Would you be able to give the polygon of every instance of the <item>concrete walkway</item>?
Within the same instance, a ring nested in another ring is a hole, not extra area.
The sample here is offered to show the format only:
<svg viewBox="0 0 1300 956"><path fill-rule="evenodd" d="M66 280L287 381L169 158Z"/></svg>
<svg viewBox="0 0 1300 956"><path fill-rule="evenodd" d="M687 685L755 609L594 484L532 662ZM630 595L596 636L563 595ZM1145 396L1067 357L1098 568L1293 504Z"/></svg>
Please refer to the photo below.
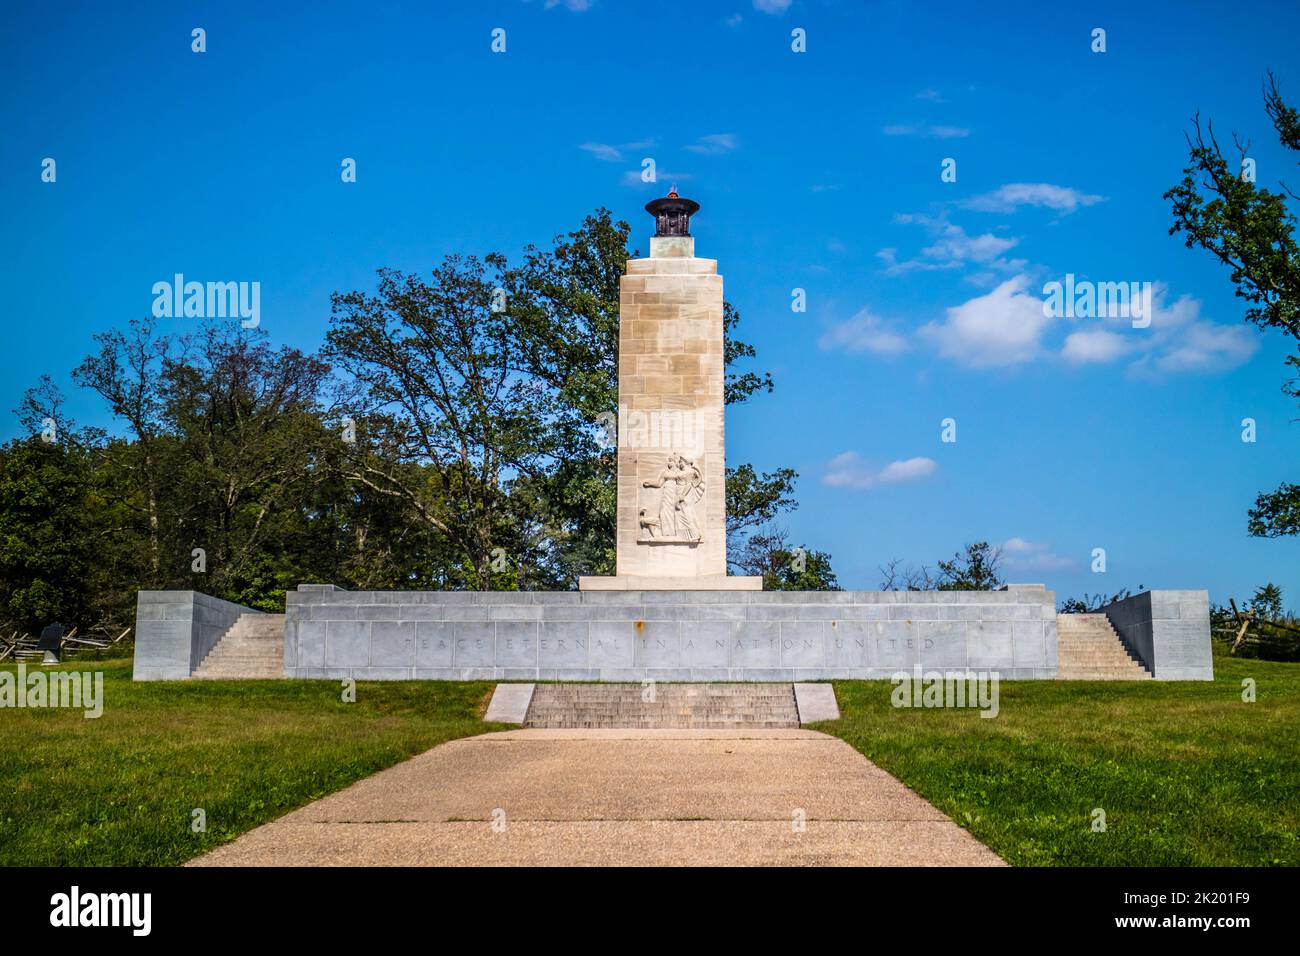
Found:
<svg viewBox="0 0 1300 956"><path fill-rule="evenodd" d="M257 829L195 861L190 865L1000 865L1002 860L924 800L837 738L805 730L516 730L446 743Z"/></svg>

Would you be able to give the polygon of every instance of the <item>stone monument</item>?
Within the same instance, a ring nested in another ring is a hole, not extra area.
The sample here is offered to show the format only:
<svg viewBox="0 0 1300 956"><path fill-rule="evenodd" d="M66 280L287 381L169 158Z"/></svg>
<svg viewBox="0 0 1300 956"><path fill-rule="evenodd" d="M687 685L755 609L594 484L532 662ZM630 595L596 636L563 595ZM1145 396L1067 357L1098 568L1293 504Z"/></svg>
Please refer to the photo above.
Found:
<svg viewBox="0 0 1300 956"><path fill-rule="evenodd" d="M724 427L724 349L722 280L715 260L696 257L689 224L700 204L679 196L675 189L646 205L657 223L648 258L631 259L620 282L619 405L617 436L617 531L615 576L582 576L579 590L762 590L762 578L727 575Z"/></svg>
<svg viewBox="0 0 1300 956"><path fill-rule="evenodd" d="M580 578L579 591L346 591L330 584L303 584L286 595L285 616L268 615L193 591L138 592L135 680L190 678L230 640L231 659L246 660L254 647L265 655L248 675L311 678L557 681L805 681L833 679L889 679L928 671L991 672L1003 679L1103 678L1212 679L1208 592L1201 590L1143 592L1087 615L1063 615L1060 633L1054 592L1041 584L1010 584L998 591L912 592L762 590L762 578L726 575L723 291L715 260L696 258L688 223L700 205L673 192L645 207L657 220L648 258L629 260L620 290L616 574ZM271 633L283 626L283 642L249 643L248 633Z"/></svg>

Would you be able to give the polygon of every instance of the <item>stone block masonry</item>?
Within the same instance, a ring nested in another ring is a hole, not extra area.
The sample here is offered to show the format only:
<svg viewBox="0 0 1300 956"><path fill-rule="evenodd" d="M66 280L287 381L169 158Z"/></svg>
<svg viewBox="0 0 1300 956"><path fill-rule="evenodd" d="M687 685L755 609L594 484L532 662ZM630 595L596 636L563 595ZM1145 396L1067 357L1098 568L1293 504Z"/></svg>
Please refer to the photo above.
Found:
<svg viewBox="0 0 1300 956"><path fill-rule="evenodd" d="M194 591L139 591L137 598L136 629L133 680L181 679L190 677L220 638L242 614L259 613L252 609Z"/></svg>
<svg viewBox="0 0 1300 956"><path fill-rule="evenodd" d="M693 257L693 241L685 237L671 255L629 261L627 274L621 280L620 309L619 402L625 416L682 422L666 437L661 429L620 429L618 454L617 576L641 578L651 590L650 578L722 577L726 575L724 428L724 354L722 281L714 260ZM677 509L664 504L681 490L683 473L692 476L691 490Z"/></svg>
<svg viewBox="0 0 1300 956"><path fill-rule="evenodd" d="M1210 638L1209 600L1207 590L1159 590L1144 592L1100 608L1122 640L1142 661L1156 680L1213 680L1213 665Z"/></svg>
<svg viewBox="0 0 1300 956"><path fill-rule="evenodd" d="M901 671L994 671L1003 679L1049 679L1059 676L1055 594L1040 585L1011 585L999 592L774 592L725 590L542 592L347 592L330 585L303 585L287 595L284 637L284 676L301 678L664 681L814 681L834 678L888 679ZM1159 680L1212 680L1207 592L1168 590L1142 593L1102 609L1118 634ZM138 596L135 680L187 679L221 637L248 608L192 591L141 591Z"/></svg>
<svg viewBox="0 0 1300 956"><path fill-rule="evenodd" d="M700 206L672 191L664 198L651 201L646 208L657 220L648 258L630 259L621 278L618 364L619 418L617 454L616 575L580 577L579 590L669 591L761 590L762 577L727 576L724 414L725 398L725 345L723 283L716 260L696 257L688 219Z"/></svg>
<svg viewBox="0 0 1300 956"><path fill-rule="evenodd" d="M887 679L899 671L964 669L997 671L1003 679L1053 678L1057 671L1055 594L1041 587L1018 587L996 592L861 592L661 591L518 592L351 592L313 585L288 594L285 641L285 676L307 678L664 681L798 681L837 678Z"/></svg>

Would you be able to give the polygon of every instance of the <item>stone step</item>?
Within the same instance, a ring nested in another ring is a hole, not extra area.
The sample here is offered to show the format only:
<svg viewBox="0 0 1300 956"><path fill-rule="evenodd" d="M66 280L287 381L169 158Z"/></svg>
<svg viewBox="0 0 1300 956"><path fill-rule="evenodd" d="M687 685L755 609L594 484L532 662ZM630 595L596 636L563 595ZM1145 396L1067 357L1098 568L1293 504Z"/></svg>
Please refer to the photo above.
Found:
<svg viewBox="0 0 1300 956"><path fill-rule="evenodd" d="M1064 648L1074 657L1080 658L1095 657L1103 657L1108 658L1138 660L1127 652L1119 648L1096 649L1076 649ZM1058 654L1061 649L1058 645Z"/></svg>
<svg viewBox="0 0 1300 956"><path fill-rule="evenodd" d="M645 699L646 687L640 684L537 684L525 721L525 726L532 727L593 729L622 727L655 728L725 727L782 728L798 727L798 712L791 684L655 684L653 699Z"/></svg>
<svg viewBox="0 0 1300 956"><path fill-rule="evenodd" d="M734 712L741 709L752 709L756 708L779 709L791 706L788 701L717 703L684 705L679 702L665 701L644 702L639 700L630 701L590 701L550 702L536 705L539 711L547 709L562 710L571 710L577 708L587 709L600 707L617 710L628 710L643 709L650 711L673 709L689 712L694 711L707 711Z"/></svg>
<svg viewBox="0 0 1300 956"><path fill-rule="evenodd" d="M585 701L611 701L617 704L631 704L644 700L653 704L665 704L669 702L693 706L716 703L722 706L732 706L741 701L759 701L774 702L788 700L784 697L686 697L657 695L653 697L643 697L639 695L629 695L624 697L611 696L605 697L550 697L551 700L572 704L580 704Z"/></svg>
<svg viewBox="0 0 1300 956"><path fill-rule="evenodd" d="M1105 615L1095 614L1062 614L1057 616L1057 635L1058 679L1077 680L1122 680L1151 679L1151 674L1132 651L1122 642Z"/></svg>
<svg viewBox="0 0 1300 956"><path fill-rule="evenodd" d="M623 725L624 729L767 729L789 729L795 725L787 721L777 721L765 722L749 721L747 722L719 722L705 725L698 722L657 722L651 725L630 727ZM526 726L535 729L617 729L608 724L597 722L580 722L554 721L534 722L530 720Z"/></svg>
<svg viewBox="0 0 1300 956"><path fill-rule="evenodd" d="M682 705L678 703L661 701L653 702L643 702L638 700L625 702L613 701L576 701L567 703L551 702L535 705L538 711L556 710L569 711L577 709L602 709L631 712L637 710L644 710L648 712L659 712L669 710L685 712L718 712L723 713L759 709L775 710L786 709L793 705L789 702L775 701L767 703L751 703Z"/></svg>
<svg viewBox="0 0 1300 956"><path fill-rule="evenodd" d="M695 698L702 697L712 697L787 696L782 691L772 689L766 685L713 688L681 685L676 683L632 684L577 686L570 684L546 685L555 689L550 696L577 696L582 697L639 695L653 686L656 694Z"/></svg>
<svg viewBox="0 0 1300 956"><path fill-rule="evenodd" d="M681 710L674 708L642 709L635 710L627 708L538 708L528 712L533 717L554 717L566 714L581 714L587 717L642 717L648 719L659 717L709 717L734 718L786 715L798 712L791 708L721 708L714 710Z"/></svg>
<svg viewBox="0 0 1300 956"><path fill-rule="evenodd" d="M240 616L218 641L197 668L192 676L197 679L272 679L283 677L283 639L285 615L247 613Z"/></svg>
<svg viewBox="0 0 1300 956"><path fill-rule="evenodd" d="M1087 671L1058 672L1057 679L1062 680L1104 681L1109 680L1148 680L1153 678L1149 672L1143 671L1136 673L1110 673Z"/></svg>

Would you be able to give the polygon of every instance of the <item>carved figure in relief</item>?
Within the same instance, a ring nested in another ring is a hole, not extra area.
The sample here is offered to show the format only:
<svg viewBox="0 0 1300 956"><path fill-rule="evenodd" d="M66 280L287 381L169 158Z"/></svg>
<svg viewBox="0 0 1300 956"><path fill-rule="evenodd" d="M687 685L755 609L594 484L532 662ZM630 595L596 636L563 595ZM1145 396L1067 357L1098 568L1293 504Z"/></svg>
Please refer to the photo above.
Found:
<svg viewBox="0 0 1300 956"><path fill-rule="evenodd" d="M660 490L657 517L649 514L647 509L641 509L639 515L640 540L647 541L655 540L693 543L701 541L701 529L695 506L704 498L704 488L702 472L691 460L672 452L656 479L643 481L642 487Z"/></svg>

